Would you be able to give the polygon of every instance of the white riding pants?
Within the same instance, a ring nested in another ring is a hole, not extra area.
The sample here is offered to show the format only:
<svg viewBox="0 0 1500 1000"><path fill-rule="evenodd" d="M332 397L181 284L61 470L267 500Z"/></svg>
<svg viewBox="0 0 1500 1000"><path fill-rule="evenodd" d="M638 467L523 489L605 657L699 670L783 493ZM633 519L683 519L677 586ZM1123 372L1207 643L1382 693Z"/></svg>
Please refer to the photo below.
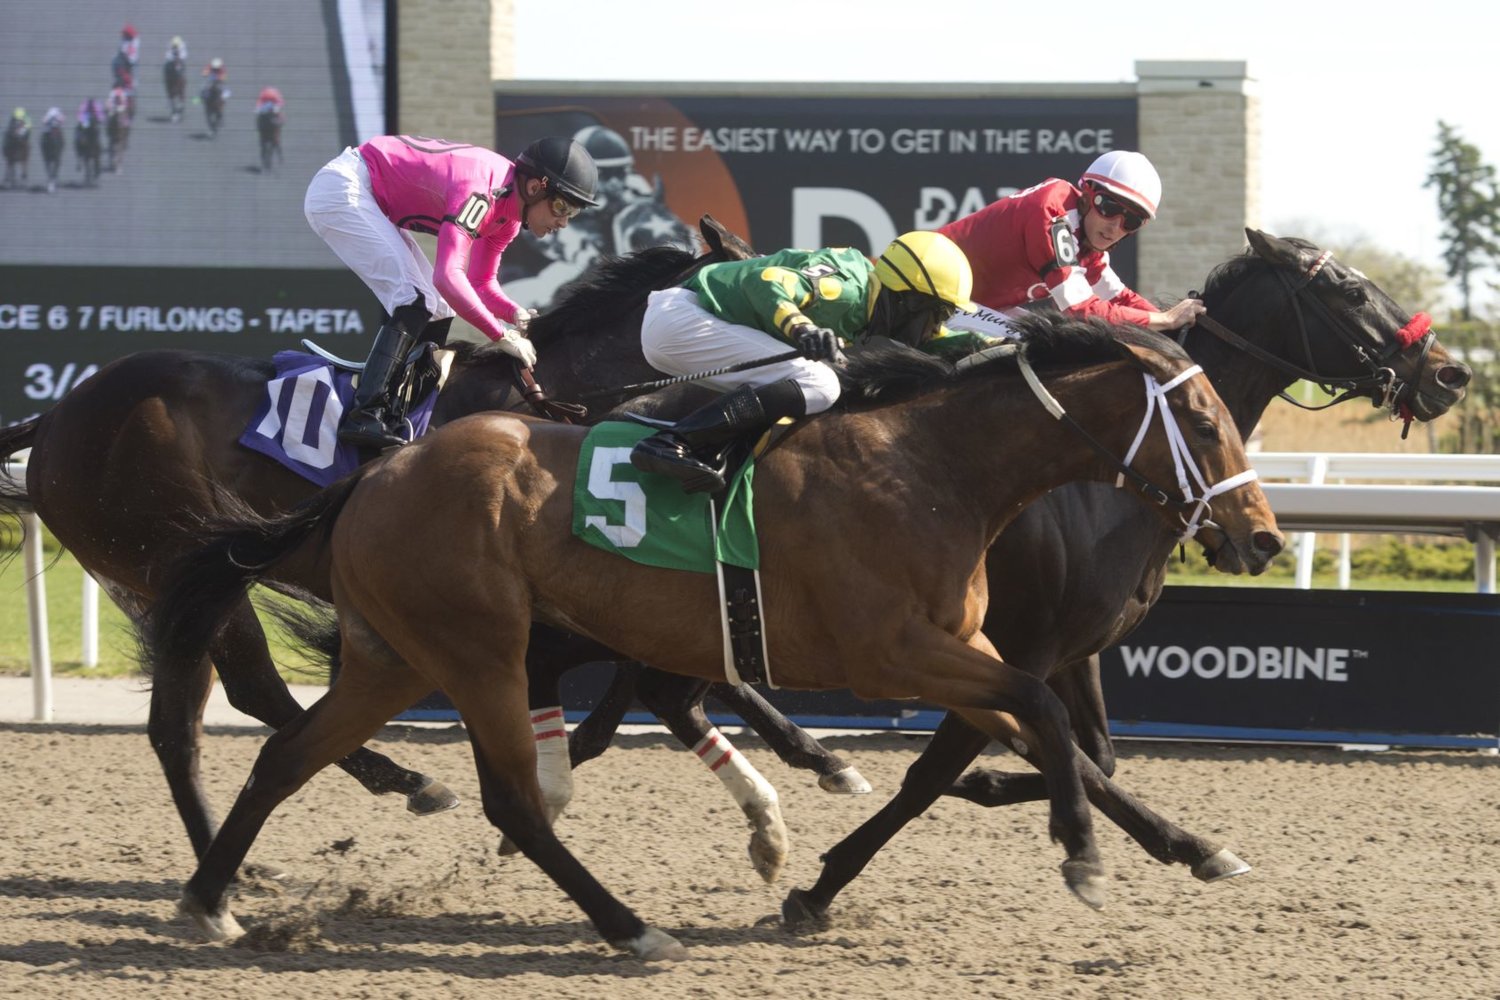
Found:
<svg viewBox="0 0 1500 1000"><path fill-rule="evenodd" d="M356 149L348 148L318 171L308 186L303 207L308 223L342 261L374 292L388 314L397 308L420 301L435 321L456 315L434 288L432 266L411 233L398 229L381 210L373 195L367 166Z"/></svg>
<svg viewBox="0 0 1500 1000"><path fill-rule="evenodd" d="M649 365L671 376L686 375L777 355L792 349L789 344L756 328L729 323L704 309L694 291L682 287L651 292L642 325L642 348ZM759 387L790 378L802 389L808 415L828 410L841 394L837 374L827 365L804 358L796 359L701 380L703 384L724 392L744 385Z"/></svg>

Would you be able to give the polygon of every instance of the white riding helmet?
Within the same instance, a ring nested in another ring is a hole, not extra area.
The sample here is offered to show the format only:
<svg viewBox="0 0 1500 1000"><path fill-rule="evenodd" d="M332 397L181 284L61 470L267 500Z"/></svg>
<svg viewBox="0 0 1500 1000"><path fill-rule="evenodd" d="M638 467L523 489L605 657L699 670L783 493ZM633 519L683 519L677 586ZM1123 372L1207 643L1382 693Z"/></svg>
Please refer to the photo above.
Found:
<svg viewBox="0 0 1500 1000"><path fill-rule="evenodd" d="M1116 150L1103 154L1094 161L1080 179L1080 185L1091 184L1101 187L1141 208L1149 218L1155 218L1161 195L1161 182L1157 171L1143 154L1133 151Z"/></svg>

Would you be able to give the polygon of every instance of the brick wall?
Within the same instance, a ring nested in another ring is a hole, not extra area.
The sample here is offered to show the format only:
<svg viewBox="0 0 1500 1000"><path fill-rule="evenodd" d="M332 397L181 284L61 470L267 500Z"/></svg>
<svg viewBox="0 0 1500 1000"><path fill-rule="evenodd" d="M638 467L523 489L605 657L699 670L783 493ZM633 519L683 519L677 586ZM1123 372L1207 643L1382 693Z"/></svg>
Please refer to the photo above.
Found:
<svg viewBox="0 0 1500 1000"><path fill-rule="evenodd" d="M496 66L511 67L512 4L505 0L398 0L397 45L399 83L397 127L400 131L486 145L494 144L492 75Z"/></svg>
<svg viewBox="0 0 1500 1000"><path fill-rule="evenodd" d="M1139 291L1164 307L1201 286L1211 267L1244 248L1243 227L1260 225L1260 104L1243 62L1168 62L1138 61L1140 148L1158 169L1164 186L1160 216L1141 233Z"/></svg>

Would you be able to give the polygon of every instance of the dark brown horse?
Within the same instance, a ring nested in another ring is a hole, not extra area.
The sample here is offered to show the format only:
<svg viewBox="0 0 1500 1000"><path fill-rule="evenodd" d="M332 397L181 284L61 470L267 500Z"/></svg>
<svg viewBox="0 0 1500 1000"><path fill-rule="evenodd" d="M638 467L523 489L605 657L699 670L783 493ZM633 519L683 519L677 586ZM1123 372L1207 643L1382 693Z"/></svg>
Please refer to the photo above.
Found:
<svg viewBox="0 0 1500 1000"><path fill-rule="evenodd" d="M850 356L847 405L803 422L760 460L755 481L769 665L779 685L801 689L848 688L864 698L915 698L943 706L1037 762L1047 781L1067 886L1087 902L1101 905L1104 879L1063 705L1043 683L1000 660L980 629L986 605L985 556L991 542L1024 505L1063 482L1115 479L1123 455L1142 489L1159 497L1158 516L1179 530L1211 515L1206 543L1224 561L1258 573L1282 545L1226 408L1177 344L1144 331L1058 319L1027 342L1019 367L1015 353L956 367L895 346L870 345ZM453 423L353 475L280 519L230 518L184 566L150 616L158 679L195 664L220 609L242 602L245 588L281 560L329 559L342 639L342 670L323 699L269 739L246 786L185 890L183 907L211 938L238 934L223 893L271 810L319 770L359 745L413 698L436 685L463 716L475 751L486 815L579 904L606 940L645 959L681 957L681 945L641 920L602 888L555 838L537 779L527 714L525 651L532 618L575 630L659 669L710 679L725 676L714 577L640 565L592 547L572 536L572 485L583 429L482 413ZM1150 482L1177 483L1187 468L1202 487L1196 504L1170 503ZM1137 433L1159 398L1158 416L1181 433Z"/></svg>
<svg viewBox="0 0 1500 1000"><path fill-rule="evenodd" d="M312 485L269 459L235 443L265 393L272 366L264 361L194 352L156 351L131 355L101 369L40 418L0 430L0 457L30 447L26 494L0 495L0 510L27 502L131 618L138 618L168 563L196 543L191 526L213 510L216 492L227 490L258 511L284 510L314 491ZM640 355L638 328L646 292L680 281L690 269L714 260L751 254L744 244L705 218L702 231L711 251L702 257L663 247L608 261L532 326L540 357L537 370L554 392L572 399L656 376ZM259 620L248 601L236 607L199 668L154 687L148 733L196 852L205 850L215 826L197 775L202 713L216 670L234 707L276 728L301 712L275 669ZM512 364L503 352L457 344L457 359L433 415L434 426L475 411L521 406ZM868 790L858 773L810 739L748 689L723 695L757 723L787 762L815 770L829 791ZM444 786L363 748L339 764L373 793L399 793L418 814L441 811L457 801ZM540 629L533 656L533 687L541 705L557 705L557 675L577 663L614 658L608 650L580 637ZM691 747L711 728L695 702L702 692L671 690L654 698L649 683L643 699ZM296 567L279 574L276 581L327 595L327 576L318 567ZM752 818L758 825L751 851L766 855L759 842L779 835L780 811L767 809ZM768 877L781 863L773 857L760 865Z"/></svg>
<svg viewBox="0 0 1500 1000"><path fill-rule="evenodd" d="M1076 484L1049 494L1021 514L997 539L988 561L991 602L983 628L1007 662L1049 683L1067 706L1078 745L1096 767L1083 769L1091 797L1158 861L1185 863L1205 882L1237 873L1205 862L1215 855L1215 846L1172 825L1109 786L1116 767L1100 682L1098 652L1128 636L1159 597L1175 538L1138 502L1095 484ZM1210 276L1203 295L1209 318L1185 336L1185 347L1212 380L1241 433L1248 435L1274 397L1304 377L1391 411L1424 420L1436 419L1463 398L1471 373L1372 281L1304 240L1285 240L1249 229L1250 253L1224 263ZM823 925L831 901L899 830L946 792L992 807L1046 797L1042 776L980 770L956 779L989 743L989 737L950 713L889 804L824 855L825 867L811 890L792 890L782 910L789 925Z"/></svg>

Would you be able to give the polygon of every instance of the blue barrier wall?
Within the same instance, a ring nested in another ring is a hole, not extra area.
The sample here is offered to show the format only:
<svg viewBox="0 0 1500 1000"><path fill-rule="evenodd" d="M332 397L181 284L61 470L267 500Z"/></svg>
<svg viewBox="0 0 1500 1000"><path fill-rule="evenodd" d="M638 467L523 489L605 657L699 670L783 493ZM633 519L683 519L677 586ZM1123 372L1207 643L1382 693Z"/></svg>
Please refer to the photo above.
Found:
<svg viewBox="0 0 1500 1000"><path fill-rule="evenodd" d="M1362 591L1330 592L1259 588L1171 587L1128 641L1103 652L1100 666L1114 734L1155 738L1362 743L1441 747L1500 747L1500 595ZM916 702L865 702L845 693L773 691L768 700L804 727L931 730L943 714ZM612 675L608 665L591 665L570 673L564 685L564 705L573 721L585 715ZM408 719L454 719L446 700L435 695L402 717ZM714 714L719 724L738 724L737 717ZM650 722L649 716L633 714L626 721Z"/></svg>

